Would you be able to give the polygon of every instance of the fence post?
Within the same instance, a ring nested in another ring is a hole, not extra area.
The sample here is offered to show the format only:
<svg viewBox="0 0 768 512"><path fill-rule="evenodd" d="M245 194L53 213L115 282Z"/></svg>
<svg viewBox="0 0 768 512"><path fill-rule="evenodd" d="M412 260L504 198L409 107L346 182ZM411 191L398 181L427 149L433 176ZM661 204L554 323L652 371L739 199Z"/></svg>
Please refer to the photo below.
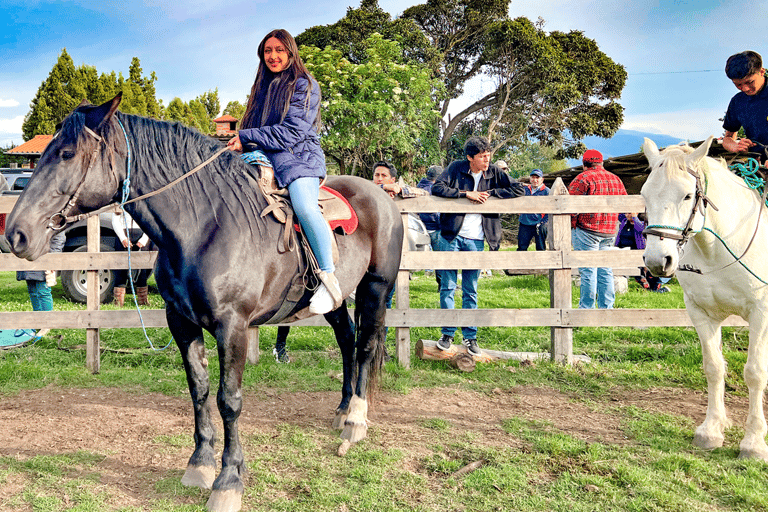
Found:
<svg viewBox="0 0 768 512"><path fill-rule="evenodd" d="M86 366L91 372L95 374L100 372L100 328L86 328ZM87 270L86 279L87 292L86 303L86 309L90 311L98 311L100 308L100 295L99 278L100 270ZM98 215L94 215L87 219L87 249L89 253L96 253L100 252L100 223Z"/></svg>
<svg viewBox="0 0 768 512"><path fill-rule="evenodd" d="M550 289L551 307L560 311L560 324L563 325L563 310L572 308L572 284L570 268L563 268L565 264L563 259L559 269L550 269ZM571 364L573 360L573 332L571 327L551 327L551 360L566 364ZM571 251L571 216L567 214L551 215L549 234L552 250L559 251L563 254ZM561 178L557 178L551 189L551 195L555 196L562 195L570 195Z"/></svg>
<svg viewBox="0 0 768 512"><path fill-rule="evenodd" d="M248 346L247 351L247 362L251 364L258 364L260 358L259 339L260 332L258 327L252 327L247 329Z"/></svg>
<svg viewBox="0 0 768 512"><path fill-rule="evenodd" d="M399 364L406 369L410 369L410 328L406 327L395 327L396 349L396 354ZM410 292L409 288L410 270L398 270L398 277L396 283L396 298L395 306L397 310L410 308L409 299ZM402 213L402 219L404 230L404 235L402 249L402 254L409 251L408 234L408 213Z"/></svg>

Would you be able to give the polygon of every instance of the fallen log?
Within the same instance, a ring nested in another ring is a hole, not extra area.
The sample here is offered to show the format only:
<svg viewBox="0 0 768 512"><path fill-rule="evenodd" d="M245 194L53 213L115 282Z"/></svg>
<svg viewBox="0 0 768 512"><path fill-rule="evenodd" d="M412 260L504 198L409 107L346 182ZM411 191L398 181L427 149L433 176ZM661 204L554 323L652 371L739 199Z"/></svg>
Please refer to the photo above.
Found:
<svg viewBox="0 0 768 512"><path fill-rule="evenodd" d="M453 344L450 349L444 351L437 348L436 341L420 339L416 344L415 349L417 357L428 360L450 360L458 354L468 354L466 347L458 344ZM550 359L550 353L528 352L513 352L490 350L481 348L481 356L471 356L475 362L489 362L497 360L532 361ZM574 361L583 362L592 362L588 356L580 355L573 355Z"/></svg>
<svg viewBox="0 0 768 512"><path fill-rule="evenodd" d="M455 368L465 372L471 372L475 370L476 364L474 358L468 353L457 353L449 360L449 364Z"/></svg>

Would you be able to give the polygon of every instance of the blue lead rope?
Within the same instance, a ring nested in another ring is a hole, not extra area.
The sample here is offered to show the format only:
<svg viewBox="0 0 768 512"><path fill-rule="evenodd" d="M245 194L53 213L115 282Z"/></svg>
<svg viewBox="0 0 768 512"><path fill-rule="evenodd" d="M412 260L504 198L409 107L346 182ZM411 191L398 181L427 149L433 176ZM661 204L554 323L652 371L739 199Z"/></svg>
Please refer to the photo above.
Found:
<svg viewBox="0 0 768 512"><path fill-rule="evenodd" d="M127 220L123 206L128 200L130 191L131 155L131 149L125 129L118 116L117 119L125 138L127 149L127 170L126 177L123 183L122 190L122 197L119 206L121 212L123 213L122 218L125 231L129 238L129 244L127 248L128 256L128 276L131 288L131 293L133 294L135 307L140 319L141 326L144 336L152 350L157 351L162 351L167 349L173 341L172 336L166 346L160 349L156 348L148 336L141 311L137 302L132 273L130 234L127 224Z"/></svg>

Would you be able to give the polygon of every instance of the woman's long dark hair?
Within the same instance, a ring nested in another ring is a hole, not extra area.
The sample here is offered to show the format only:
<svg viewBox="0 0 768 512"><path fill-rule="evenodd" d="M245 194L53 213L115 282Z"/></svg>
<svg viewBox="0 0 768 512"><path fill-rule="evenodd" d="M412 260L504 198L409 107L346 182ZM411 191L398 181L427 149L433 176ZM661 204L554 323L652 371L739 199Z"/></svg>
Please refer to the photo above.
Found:
<svg viewBox="0 0 768 512"><path fill-rule="evenodd" d="M308 109L312 88L316 82L306 67L299 55L297 44L289 32L283 29L276 29L267 34L261 42L258 48L258 54L260 61L255 79L241 124L241 128L249 128L267 126L277 124L283 121L289 109L291 98L295 90L296 82L299 78L306 78L309 82L309 92L306 99L305 109ZM289 62L287 67L281 72L276 74L269 70L265 63L264 52L266 41L273 37L277 39L285 46L288 53ZM320 111L314 121L315 127L319 127L320 123Z"/></svg>

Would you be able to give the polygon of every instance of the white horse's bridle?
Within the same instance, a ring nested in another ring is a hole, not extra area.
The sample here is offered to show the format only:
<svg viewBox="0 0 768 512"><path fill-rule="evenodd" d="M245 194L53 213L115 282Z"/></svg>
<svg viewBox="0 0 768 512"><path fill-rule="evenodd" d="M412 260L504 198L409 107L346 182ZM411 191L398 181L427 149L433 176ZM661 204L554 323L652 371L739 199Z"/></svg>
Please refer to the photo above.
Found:
<svg viewBox="0 0 768 512"><path fill-rule="evenodd" d="M704 174L686 167L686 171L694 177L696 181L696 198L688 219L684 227L661 225L649 225L643 230L643 234L657 236L662 240L665 238L673 239L678 241L678 249L680 249L685 245L692 235L698 232L693 229L694 221L698 210L706 220L706 207L710 206L717 212L718 208L706 194L707 183ZM661 229L677 231L680 233L667 233Z"/></svg>

